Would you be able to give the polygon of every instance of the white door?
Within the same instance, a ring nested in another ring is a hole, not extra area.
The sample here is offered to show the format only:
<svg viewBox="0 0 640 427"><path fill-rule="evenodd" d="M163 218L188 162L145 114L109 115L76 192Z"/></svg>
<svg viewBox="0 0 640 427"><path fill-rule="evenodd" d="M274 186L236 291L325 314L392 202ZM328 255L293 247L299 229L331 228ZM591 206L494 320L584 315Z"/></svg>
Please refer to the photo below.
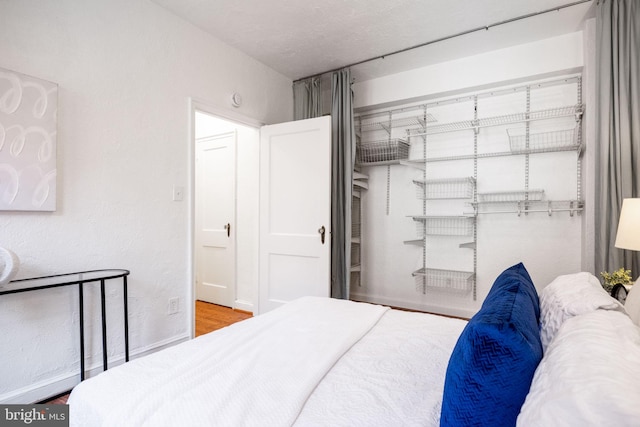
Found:
<svg viewBox="0 0 640 427"><path fill-rule="evenodd" d="M196 234L196 299L229 307L233 306L235 295L235 268L236 264L235 243L236 191L236 132L233 131L196 140L196 181L195 185L196 205L195 212Z"/></svg>
<svg viewBox="0 0 640 427"><path fill-rule="evenodd" d="M318 118L261 127L260 162L260 244L259 267L259 312L264 313L301 296L330 296L331 139L331 118L327 116Z"/></svg>

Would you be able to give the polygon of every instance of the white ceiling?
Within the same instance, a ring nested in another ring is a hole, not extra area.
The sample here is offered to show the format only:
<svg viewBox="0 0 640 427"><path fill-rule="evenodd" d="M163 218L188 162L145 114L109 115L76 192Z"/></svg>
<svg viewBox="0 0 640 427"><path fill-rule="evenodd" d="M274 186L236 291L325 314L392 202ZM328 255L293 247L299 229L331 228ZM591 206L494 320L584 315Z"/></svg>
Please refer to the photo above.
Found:
<svg viewBox="0 0 640 427"><path fill-rule="evenodd" d="M151 0L156 3L286 76L294 80L471 30L489 26L489 30L482 30L352 67L353 76L360 81L444 61L581 30L584 19L593 15L593 0L588 2L493 27L492 24L577 2L578 0L320 0L312 1L304 0Z"/></svg>

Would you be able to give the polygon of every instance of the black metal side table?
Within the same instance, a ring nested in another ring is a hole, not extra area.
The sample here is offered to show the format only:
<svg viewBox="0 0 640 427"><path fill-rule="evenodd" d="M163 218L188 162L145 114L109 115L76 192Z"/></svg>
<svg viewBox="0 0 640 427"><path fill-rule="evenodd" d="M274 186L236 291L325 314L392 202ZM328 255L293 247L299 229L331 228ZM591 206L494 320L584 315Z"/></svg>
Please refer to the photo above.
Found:
<svg viewBox="0 0 640 427"><path fill-rule="evenodd" d="M8 283L5 288L0 289L0 295L20 293L60 287L77 285L79 292L79 313L80 335L80 377L82 382L85 378L84 321L83 292L85 284L100 282L101 299L102 331L103 361L103 369L108 370L107 356L106 316L105 299L105 280L122 278L124 299L124 325L125 347L125 362L129 362L128 322L127 277L130 273L127 269L109 269L107 270L95 270L15 280Z"/></svg>

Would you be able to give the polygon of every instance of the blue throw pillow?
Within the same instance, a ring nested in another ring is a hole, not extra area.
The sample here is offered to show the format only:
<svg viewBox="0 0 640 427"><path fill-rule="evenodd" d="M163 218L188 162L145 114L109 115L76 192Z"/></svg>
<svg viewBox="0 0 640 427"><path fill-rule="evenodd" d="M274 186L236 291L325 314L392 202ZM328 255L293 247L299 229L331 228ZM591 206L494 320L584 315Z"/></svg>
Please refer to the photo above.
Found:
<svg viewBox="0 0 640 427"><path fill-rule="evenodd" d="M536 368L542 357L542 347L539 332L539 298L525 266L521 263L506 269L495 281L480 310L468 323L458 340L449 361L446 375L440 422L440 426L515 426L518 414L528 392Z"/></svg>

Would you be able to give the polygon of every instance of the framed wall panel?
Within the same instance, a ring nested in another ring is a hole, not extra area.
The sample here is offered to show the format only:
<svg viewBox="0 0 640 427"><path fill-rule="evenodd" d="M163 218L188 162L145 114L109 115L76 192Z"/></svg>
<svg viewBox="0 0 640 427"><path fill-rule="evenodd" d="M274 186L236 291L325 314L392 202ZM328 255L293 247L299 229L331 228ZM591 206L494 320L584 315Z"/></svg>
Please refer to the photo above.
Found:
<svg viewBox="0 0 640 427"><path fill-rule="evenodd" d="M56 144L57 122L57 100L58 88L57 84L13 71L0 68L0 210L11 211L56 211Z"/></svg>

